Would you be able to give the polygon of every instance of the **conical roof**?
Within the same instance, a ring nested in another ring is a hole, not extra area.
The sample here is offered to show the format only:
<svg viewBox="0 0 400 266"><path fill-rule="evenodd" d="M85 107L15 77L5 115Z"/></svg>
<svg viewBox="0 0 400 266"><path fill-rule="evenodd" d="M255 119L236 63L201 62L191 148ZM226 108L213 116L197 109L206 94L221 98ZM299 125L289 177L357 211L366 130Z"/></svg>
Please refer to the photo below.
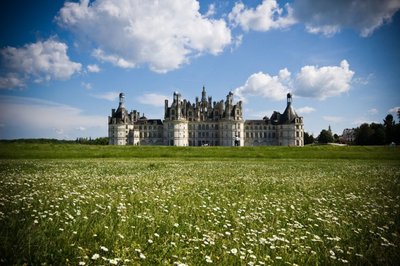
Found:
<svg viewBox="0 0 400 266"><path fill-rule="evenodd" d="M294 122L295 118L298 118L298 116L297 114L292 107L290 103L289 102L284 112L279 118L279 122L282 124L286 124Z"/></svg>
<svg viewBox="0 0 400 266"><path fill-rule="evenodd" d="M292 104L292 97L291 93L288 93L287 96L287 106L284 112L279 118L279 123L282 124L286 124L294 122L295 118L298 118L298 116L292 107L291 102Z"/></svg>

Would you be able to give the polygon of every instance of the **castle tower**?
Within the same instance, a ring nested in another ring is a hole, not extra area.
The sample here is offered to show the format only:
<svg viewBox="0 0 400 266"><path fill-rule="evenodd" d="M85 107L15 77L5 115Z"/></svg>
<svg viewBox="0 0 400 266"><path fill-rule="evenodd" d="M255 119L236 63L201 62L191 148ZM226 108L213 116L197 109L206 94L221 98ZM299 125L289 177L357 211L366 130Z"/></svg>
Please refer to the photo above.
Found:
<svg viewBox="0 0 400 266"><path fill-rule="evenodd" d="M164 126L164 130L163 128L164 133L165 145L172 146L188 146L188 122L186 118L186 113L182 114L185 108L181 99L181 94L178 92L174 92L173 97L173 102L170 108L170 115L165 117ZM167 113L168 111L168 101L165 101L165 107Z"/></svg>
<svg viewBox="0 0 400 266"><path fill-rule="evenodd" d="M119 93L119 105L117 109L118 110L112 109L112 113L109 117L108 129L109 139L109 145L127 145L133 143L133 139L130 135L133 128L133 113L129 114L125 108L125 97L124 93Z"/></svg>
<svg viewBox="0 0 400 266"><path fill-rule="evenodd" d="M125 108L124 103L125 105L125 95L124 93L120 93L119 96L119 107L117 108Z"/></svg>
<svg viewBox="0 0 400 266"><path fill-rule="evenodd" d="M292 104L292 97L291 93L287 93L287 106L283 114L279 118L279 122L280 126L278 128L277 132L278 140L278 144L284 146L304 146L304 135L303 122L303 118L298 116L294 110Z"/></svg>

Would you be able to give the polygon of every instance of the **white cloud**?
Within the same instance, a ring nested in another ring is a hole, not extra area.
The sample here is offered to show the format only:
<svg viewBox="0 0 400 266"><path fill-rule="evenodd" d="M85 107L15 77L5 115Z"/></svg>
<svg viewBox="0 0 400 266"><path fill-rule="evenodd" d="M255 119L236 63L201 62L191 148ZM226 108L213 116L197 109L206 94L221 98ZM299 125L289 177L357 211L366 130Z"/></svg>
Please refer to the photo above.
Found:
<svg viewBox="0 0 400 266"><path fill-rule="evenodd" d="M353 83L355 84L366 85L370 83L370 81L374 79L375 77L376 76L372 73L371 73L366 76L362 77L357 77L353 79Z"/></svg>
<svg viewBox="0 0 400 266"><path fill-rule="evenodd" d="M82 110L74 107L54 102L47 101L35 98L18 97L10 96L0 96L0 123L6 125L0 131L0 137L5 138L36 137L54 137L53 133L60 134L69 134L74 135L77 129L84 128L91 130L96 133L106 135L107 133L107 117L98 115L85 115Z"/></svg>
<svg viewBox="0 0 400 266"><path fill-rule="evenodd" d="M394 107L388 110L388 113L397 115L398 110L400 110L400 106L396 107Z"/></svg>
<svg viewBox="0 0 400 266"><path fill-rule="evenodd" d="M206 17L210 17L214 16L216 12L215 8L215 4L210 4L208 7L207 13L203 16Z"/></svg>
<svg viewBox="0 0 400 266"><path fill-rule="evenodd" d="M103 50L99 49L95 49L92 53L92 57L93 56L99 60L104 62L108 62L116 66L123 68L131 68L135 67L135 64L124 59L123 58L116 55L114 55L106 54Z"/></svg>
<svg viewBox="0 0 400 266"><path fill-rule="evenodd" d="M296 109L296 112L299 114L308 114L313 112L317 110L316 109L312 107L306 106Z"/></svg>
<svg viewBox="0 0 400 266"><path fill-rule="evenodd" d="M317 1L309 0L296 0L293 4L294 15L297 20L304 23L308 32L318 34L323 34L327 36L331 36L339 32L343 28L351 28L360 32L361 36L366 37L370 35L377 29L386 23L389 23L394 14L400 9L400 1L396 0L363 0L341 1L321 0Z"/></svg>
<svg viewBox="0 0 400 266"><path fill-rule="evenodd" d="M161 94L153 93L149 93L138 97L138 101L143 104L152 105L158 107L162 107L165 105L165 101L167 98L170 102L171 99L172 98Z"/></svg>
<svg viewBox="0 0 400 266"><path fill-rule="evenodd" d="M24 87L26 82L31 80L38 83L55 79L58 80L64 80L68 79L74 74L81 70L81 65L82 64L70 61L67 52L68 47L65 43L59 42L51 38L45 41L39 41L35 43L27 44L20 48L10 47L6 47L0 50L0 54L4 67L7 72L5 76L0 76L0 88Z"/></svg>
<svg viewBox="0 0 400 266"><path fill-rule="evenodd" d="M243 86L239 87L234 90L234 94L241 100L245 101L247 96L260 96L267 99L276 100L280 100L285 99L286 95L289 90L285 83L289 75L290 77L290 72L285 69L280 71L278 76L271 76L267 73L259 72L251 75L247 80Z"/></svg>
<svg viewBox="0 0 400 266"><path fill-rule="evenodd" d="M333 123L340 123L345 121L343 117L335 116L323 116L323 119L328 122Z"/></svg>
<svg viewBox="0 0 400 266"><path fill-rule="evenodd" d="M110 101L114 101L119 98L119 92L112 91L114 92L108 92L97 94L91 94L92 97L96 98Z"/></svg>
<svg viewBox="0 0 400 266"><path fill-rule="evenodd" d="M244 4L240 2L235 4L232 10L228 15L229 20L233 26L240 26L243 30L247 31L251 30L258 31L267 31L272 29L276 29L285 28L297 23L292 15L292 10L289 4L285 4L285 10L279 7L279 5L276 0L265 0L255 8L247 8ZM284 11L286 11L286 16L283 15Z"/></svg>
<svg viewBox="0 0 400 266"><path fill-rule="evenodd" d="M26 87L25 83L24 82L21 77L20 77L15 73L8 73L4 76L0 76L0 89L22 88Z"/></svg>
<svg viewBox="0 0 400 266"><path fill-rule="evenodd" d="M252 74L247 80L244 85L237 88L234 91L235 96L244 101L246 100L246 96L258 96L272 100L280 100L284 99L289 91L293 90L294 94L298 96L314 98L323 100L329 97L337 96L349 90L354 72L349 69L349 63L344 59L340 64L340 66L326 66L322 67L312 66L303 66L294 80L291 76L291 73L285 68L280 70L278 76L272 76L267 73L260 72Z"/></svg>
<svg viewBox="0 0 400 266"><path fill-rule="evenodd" d="M316 98L323 100L329 97L336 96L348 91L350 89L350 85L354 72L350 70L348 62L344 60L340 62L340 66L326 66L322 67L312 66L306 66L302 67L299 73L298 73L294 82L295 92L296 95L306 97Z"/></svg>
<svg viewBox="0 0 400 266"><path fill-rule="evenodd" d="M92 65L88 65L87 68L88 72L97 73L101 71L100 67L96 64L90 64Z"/></svg>
<svg viewBox="0 0 400 266"><path fill-rule="evenodd" d="M178 68L189 61L191 57L207 53L217 55L227 46L231 44L231 32L223 19L211 19L201 15L199 11L199 3L194 0L178 0L150 1L128 0L121 1L101 0L93 1L83 0L79 3L66 2L60 11L56 19L60 25L74 32L83 38L87 38L95 47L93 54L96 58L124 68L130 68L142 65L148 65L150 69L156 72L164 73ZM212 6L210 10L212 14Z"/></svg>

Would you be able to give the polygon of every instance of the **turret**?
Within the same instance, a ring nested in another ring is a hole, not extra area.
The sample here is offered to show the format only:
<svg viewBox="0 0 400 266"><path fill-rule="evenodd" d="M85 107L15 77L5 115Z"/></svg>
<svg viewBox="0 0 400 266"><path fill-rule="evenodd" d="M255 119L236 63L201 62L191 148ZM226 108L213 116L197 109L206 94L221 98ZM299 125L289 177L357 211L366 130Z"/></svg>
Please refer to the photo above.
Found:
<svg viewBox="0 0 400 266"><path fill-rule="evenodd" d="M169 114L168 113L168 101L169 100L165 99L165 108L164 115L164 119L168 118Z"/></svg>
<svg viewBox="0 0 400 266"><path fill-rule="evenodd" d="M203 85L202 94L202 102L207 102L206 95L205 87Z"/></svg>
<svg viewBox="0 0 400 266"><path fill-rule="evenodd" d="M120 93L119 96L119 108L125 108L124 104L125 100L125 96L124 93Z"/></svg>
<svg viewBox="0 0 400 266"><path fill-rule="evenodd" d="M292 97L291 93L288 93L287 96L287 107L289 107L291 105L292 101Z"/></svg>

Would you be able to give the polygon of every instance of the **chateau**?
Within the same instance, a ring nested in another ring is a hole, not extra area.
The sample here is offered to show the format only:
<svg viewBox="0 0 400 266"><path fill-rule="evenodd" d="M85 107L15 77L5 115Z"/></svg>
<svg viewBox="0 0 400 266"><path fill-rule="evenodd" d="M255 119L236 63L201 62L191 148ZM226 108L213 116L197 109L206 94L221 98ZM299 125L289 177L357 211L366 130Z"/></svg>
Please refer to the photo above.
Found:
<svg viewBox="0 0 400 266"><path fill-rule="evenodd" d="M164 119L149 119L134 110L129 113L124 104L125 96L121 92L119 96L119 105L117 109L113 109L108 121L109 129L109 145L157 145L180 146L276 146L304 146L304 138L303 118L298 116L292 106L292 95L287 93L287 106L282 114L276 111L268 119L267 115L261 120L243 120L243 105L241 101L234 104L232 91L228 94L225 101L213 102L211 97L207 97L204 86L200 100L197 96L194 104L182 98L180 93L174 91L172 104L165 100Z"/></svg>

